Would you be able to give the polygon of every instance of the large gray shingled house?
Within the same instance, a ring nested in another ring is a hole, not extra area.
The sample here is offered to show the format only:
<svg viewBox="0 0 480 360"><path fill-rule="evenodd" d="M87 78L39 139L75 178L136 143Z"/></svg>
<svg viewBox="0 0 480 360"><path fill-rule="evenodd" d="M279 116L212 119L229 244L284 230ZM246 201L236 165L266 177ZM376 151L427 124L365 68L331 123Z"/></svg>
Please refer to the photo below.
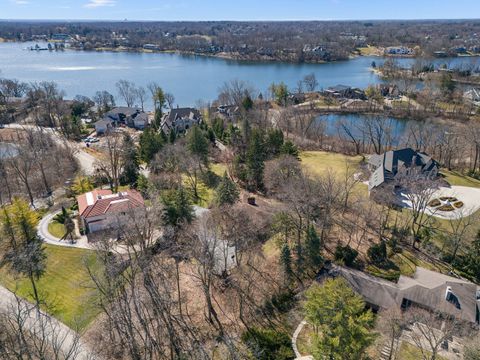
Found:
<svg viewBox="0 0 480 360"><path fill-rule="evenodd" d="M432 157L422 152L418 152L410 148L403 148L405 149L392 150L379 155L375 154L370 156L368 160L368 165L372 173L369 180L369 191L379 188L387 184L392 182L399 173L407 173L410 171L415 171L424 174L425 176L434 178L438 175L439 165Z"/></svg>
<svg viewBox="0 0 480 360"><path fill-rule="evenodd" d="M384 310L394 307L405 309L414 306L435 312L439 312L473 324L479 324L480 289L477 285L466 280L442 274L419 267L416 268L415 274L411 277L401 275L396 283L375 277L357 270L333 265L329 272L329 276L338 277L343 277L356 292L361 295L369 307L375 310Z"/></svg>

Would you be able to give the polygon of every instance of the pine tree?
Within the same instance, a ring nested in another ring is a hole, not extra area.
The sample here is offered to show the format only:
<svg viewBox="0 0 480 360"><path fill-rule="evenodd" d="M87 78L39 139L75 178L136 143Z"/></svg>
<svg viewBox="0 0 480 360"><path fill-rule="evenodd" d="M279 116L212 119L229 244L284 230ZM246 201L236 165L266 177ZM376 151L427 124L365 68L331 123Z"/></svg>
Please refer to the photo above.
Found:
<svg viewBox="0 0 480 360"><path fill-rule="evenodd" d="M169 133L169 139L168 139L171 144L175 143L176 139L176 133L175 129L171 129Z"/></svg>
<svg viewBox="0 0 480 360"><path fill-rule="evenodd" d="M313 285L306 293L307 300L304 306L305 315L308 322L316 331L312 346L313 359L334 359L355 360L367 358L365 351L373 342L375 338L375 334L371 332L374 322L374 316L370 310L365 311L365 303L361 297L352 290L343 278L326 280L323 285Z"/></svg>
<svg viewBox="0 0 480 360"><path fill-rule="evenodd" d="M165 224L170 225L176 227L180 226L183 222L189 223L193 220L194 214L192 205L187 193L183 187L178 188L180 189L174 191L172 195L163 199L165 207L163 218Z"/></svg>
<svg viewBox="0 0 480 360"><path fill-rule="evenodd" d="M263 134L259 129L255 129L252 133L250 142L247 151L245 165L246 163L246 168L247 188L252 191L259 190L263 190L264 186L263 180L264 170L264 161L265 157L264 152L265 151L264 144L264 139Z"/></svg>
<svg viewBox="0 0 480 360"><path fill-rule="evenodd" d="M244 110L248 111L252 109L253 107L253 101L251 97L247 94L243 99L242 102L242 106Z"/></svg>
<svg viewBox="0 0 480 360"><path fill-rule="evenodd" d="M140 152L140 158L148 164L154 157L162 148L164 143L161 134L150 128L146 128L140 136L139 140Z"/></svg>
<svg viewBox="0 0 480 360"><path fill-rule="evenodd" d="M193 126L190 130L187 135L186 144L188 150L193 154L199 157L203 164L206 165L208 164L209 144L201 129L197 126Z"/></svg>
<svg viewBox="0 0 480 360"><path fill-rule="evenodd" d="M293 278L292 260L290 248L287 242L285 242L282 247L280 257L280 261L282 265L285 276L286 276L287 282L291 282Z"/></svg>
<svg viewBox="0 0 480 360"><path fill-rule="evenodd" d="M267 137L267 147L268 155L272 157L273 157L277 156L280 152L284 143L284 136L282 130L278 129L273 129L268 132Z"/></svg>
<svg viewBox="0 0 480 360"><path fill-rule="evenodd" d="M163 109L165 108L166 102L164 91L159 87L156 90L154 96L153 94L153 99L155 107L155 126L157 129L160 128L162 118L163 114Z"/></svg>
<svg viewBox="0 0 480 360"><path fill-rule="evenodd" d="M307 261L308 261L309 265L314 271L318 271L323 263L323 258L321 254L322 246L320 238L317 233L313 225L310 225L307 231L305 243Z"/></svg>
<svg viewBox="0 0 480 360"><path fill-rule="evenodd" d="M94 189L94 185L93 184L88 177L83 177L79 176L75 178L74 182L71 187L72 192L76 195L80 195L90 191Z"/></svg>
<svg viewBox="0 0 480 360"><path fill-rule="evenodd" d="M288 140L281 146L280 152L285 155L289 155L294 157L298 159L299 157L299 151L295 144L292 141Z"/></svg>
<svg viewBox="0 0 480 360"><path fill-rule="evenodd" d="M239 192L236 185L228 176L226 172L225 172L219 184L216 189L216 202L219 206L226 205L232 205L239 200Z"/></svg>
<svg viewBox="0 0 480 360"><path fill-rule="evenodd" d="M123 147L124 147L122 156L123 166L123 171L120 178L121 185L126 185L135 186L138 179L140 172L140 166L136 146L133 140L129 134L124 134Z"/></svg>

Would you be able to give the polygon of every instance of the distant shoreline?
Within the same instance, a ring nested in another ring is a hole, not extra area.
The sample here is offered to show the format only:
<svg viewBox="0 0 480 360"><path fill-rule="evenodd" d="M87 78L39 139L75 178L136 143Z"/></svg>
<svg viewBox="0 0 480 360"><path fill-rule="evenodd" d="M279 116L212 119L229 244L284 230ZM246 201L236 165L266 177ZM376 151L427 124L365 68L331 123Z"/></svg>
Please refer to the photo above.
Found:
<svg viewBox="0 0 480 360"><path fill-rule="evenodd" d="M310 64L323 64L347 61L360 57L367 57L387 59L389 58L398 59L406 58L417 59L425 58L424 56L414 55L399 55L372 53L369 54L355 53L350 54L348 58L325 61L325 60L311 61L313 60L299 61L293 59L281 58L259 55L255 56L249 55L242 55L238 53L229 53L223 52L212 54L204 53L200 53L193 51L171 50L153 50L141 48L111 47L101 47L89 49L83 49L74 47L64 48L68 50L90 52L130 53L147 54L174 54L186 56L198 56L221 59L232 61L245 62L269 63ZM26 41L22 42L9 40L0 38L0 43L56 43L47 41ZM471 57L473 58L480 57L480 54L459 54L456 56L448 56L448 58L454 58ZM440 56L433 59L442 59Z"/></svg>

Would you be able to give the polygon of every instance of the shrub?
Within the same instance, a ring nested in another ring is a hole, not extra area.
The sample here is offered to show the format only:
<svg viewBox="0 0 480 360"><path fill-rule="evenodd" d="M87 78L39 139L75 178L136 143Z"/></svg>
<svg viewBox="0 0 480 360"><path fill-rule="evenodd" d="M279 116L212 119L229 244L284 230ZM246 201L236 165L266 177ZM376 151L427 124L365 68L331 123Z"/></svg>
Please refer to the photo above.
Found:
<svg viewBox="0 0 480 360"><path fill-rule="evenodd" d="M452 205L446 204L444 205L443 205L437 208L440 211L447 212L454 211L455 209Z"/></svg>
<svg viewBox="0 0 480 360"><path fill-rule="evenodd" d="M263 329L254 327L242 334L242 340L254 355L254 358L260 360L294 360L295 355L291 347L291 340L288 334L271 329Z"/></svg>
<svg viewBox="0 0 480 360"><path fill-rule="evenodd" d="M441 201L438 199L435 199L431 200L428 204L429 207L437 207L441 205Z"/></svg>
<svg viewBox="0 0 480 360"><path fill-rule="evenodd" d="M458 209L463 207L464 205L464 203L462 201L458 201L454 203L453 206Z"/></svg>
<svg viewBox="0 0 480 360"><path fill-rule="evenodd" d="M295 295L293 291L288 289L288 290L272 295L271 299L266 300L264 307L267 313L272 314L276 311L281 313L285 313L289 311L294 307L296 302Z"/></svg>
<svg viewBox="0 0 480 360"><path fill-rule="evenodd" d="M459 200L455 197L440 197L441 202L442 201L445 201L454 202Z"/></svg>
<svg viewBox="0 0 480 360"><path fill-rule="evenodd" d="M368 256L372 263L376 264L377 265L383 264L387 259L387 252L386 243L382 240L379 244L375 244L370 247L367 252Z"/></svg>
<svg viewBox="0 0 480 360"><path fill-rule="evenodd" d="M353 249L348 245L344 246L338 245L335 251L335 260L339 261L343 261L344 264L348 266L352 266L354 263L358 255L358 251L357 251Z"/></svg>

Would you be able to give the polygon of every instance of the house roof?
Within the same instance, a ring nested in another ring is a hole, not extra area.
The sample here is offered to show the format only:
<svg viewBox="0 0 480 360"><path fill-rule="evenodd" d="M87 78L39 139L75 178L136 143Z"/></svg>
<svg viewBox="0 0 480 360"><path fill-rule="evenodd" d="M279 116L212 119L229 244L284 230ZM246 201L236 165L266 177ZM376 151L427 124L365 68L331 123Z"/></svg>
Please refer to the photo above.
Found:
<svg viewBox="0 0 480 360"><path fill-rule="evenodd" d="M96 121L94 125L97 126L110 126L112 124L112 120L108 118L106 118Z"/></svg>
<svg viewBox="0 0 480 360"><path fill-rule="evenodd" d="M113 115L117 115L121 114L126 116L128 117L140 112L140 109L135 107L116 107L108 112L106 115L106 116Z"/></svg>
<svg viewBox="0 0 480 360"><path fill-rule="evenodd" d="M341 84L327 88L327 91L330 92L341 92L352 89L350 88L352 87L345 85L339 85Z"/></svg>
<svg viewBox="0 0 480 360"><path fill-rule="evenodd" d="M401 306L404 299L430 310L454 316L460 319L473 323L477 323L477 308L478 304L477 293L479 289L477 285L463 279L456 278L418 267L413 277L409 277L401 275L397 283L392 282L369 275L357 270L335 266L331 273L335 276L339 275L346 279L350 286L369 303L385 309L395 306ZM451 297L447 299L447 291L451 292Z"/></svg>
<svg viewBox="0 0 480 360"><path fill-rule="evenodd" d="M144 206L144 202L143 198L139 192L135 190L130 190L114 194L109 190L97 189L77 197L79 208L79 212L80 216L86 219L104 214L122 212L130 209Z"/></svg>
<svg viewBox="0 0 480 360"><path fill-rule="evenodd" d="M135 122L141 121L146 122L148 122L149 118L147 113L143 112L139 113L134 119Z"/></svg>
<svg viewBox="0 0 480 360"><path fill-rule="evenodd" d="M200 117L200 113L197 109L188 107L186 108L179 108L171 109L167 115L166 113L166 120L169 121L173 122L178 119L188 118L189 119L199 119Z"/></svg>
<svg viewBox="0 0 480 360"><path fill-rule="evenodd" d="M179 108L171 109L164 117L162 121L162 128L167 129L173 128L176 121L183 120L199 121L201 117L200 112L194 108L190 108Z"/></svg>
<svg viewBox="0 0 480 360"><path fill-rule="evenodd" d="M438 168L438 163L425 153L415 151L411 148L406 148L402 149L388 151L383 154L379 155L376 154L371 156L368 160L369 164L376 169L372 174L370 178L369 185L370 190L382 184L389 179L393 179L400 169L413 168L411 167L419 168L424 172L430 172L436 168Z"/></svg>

